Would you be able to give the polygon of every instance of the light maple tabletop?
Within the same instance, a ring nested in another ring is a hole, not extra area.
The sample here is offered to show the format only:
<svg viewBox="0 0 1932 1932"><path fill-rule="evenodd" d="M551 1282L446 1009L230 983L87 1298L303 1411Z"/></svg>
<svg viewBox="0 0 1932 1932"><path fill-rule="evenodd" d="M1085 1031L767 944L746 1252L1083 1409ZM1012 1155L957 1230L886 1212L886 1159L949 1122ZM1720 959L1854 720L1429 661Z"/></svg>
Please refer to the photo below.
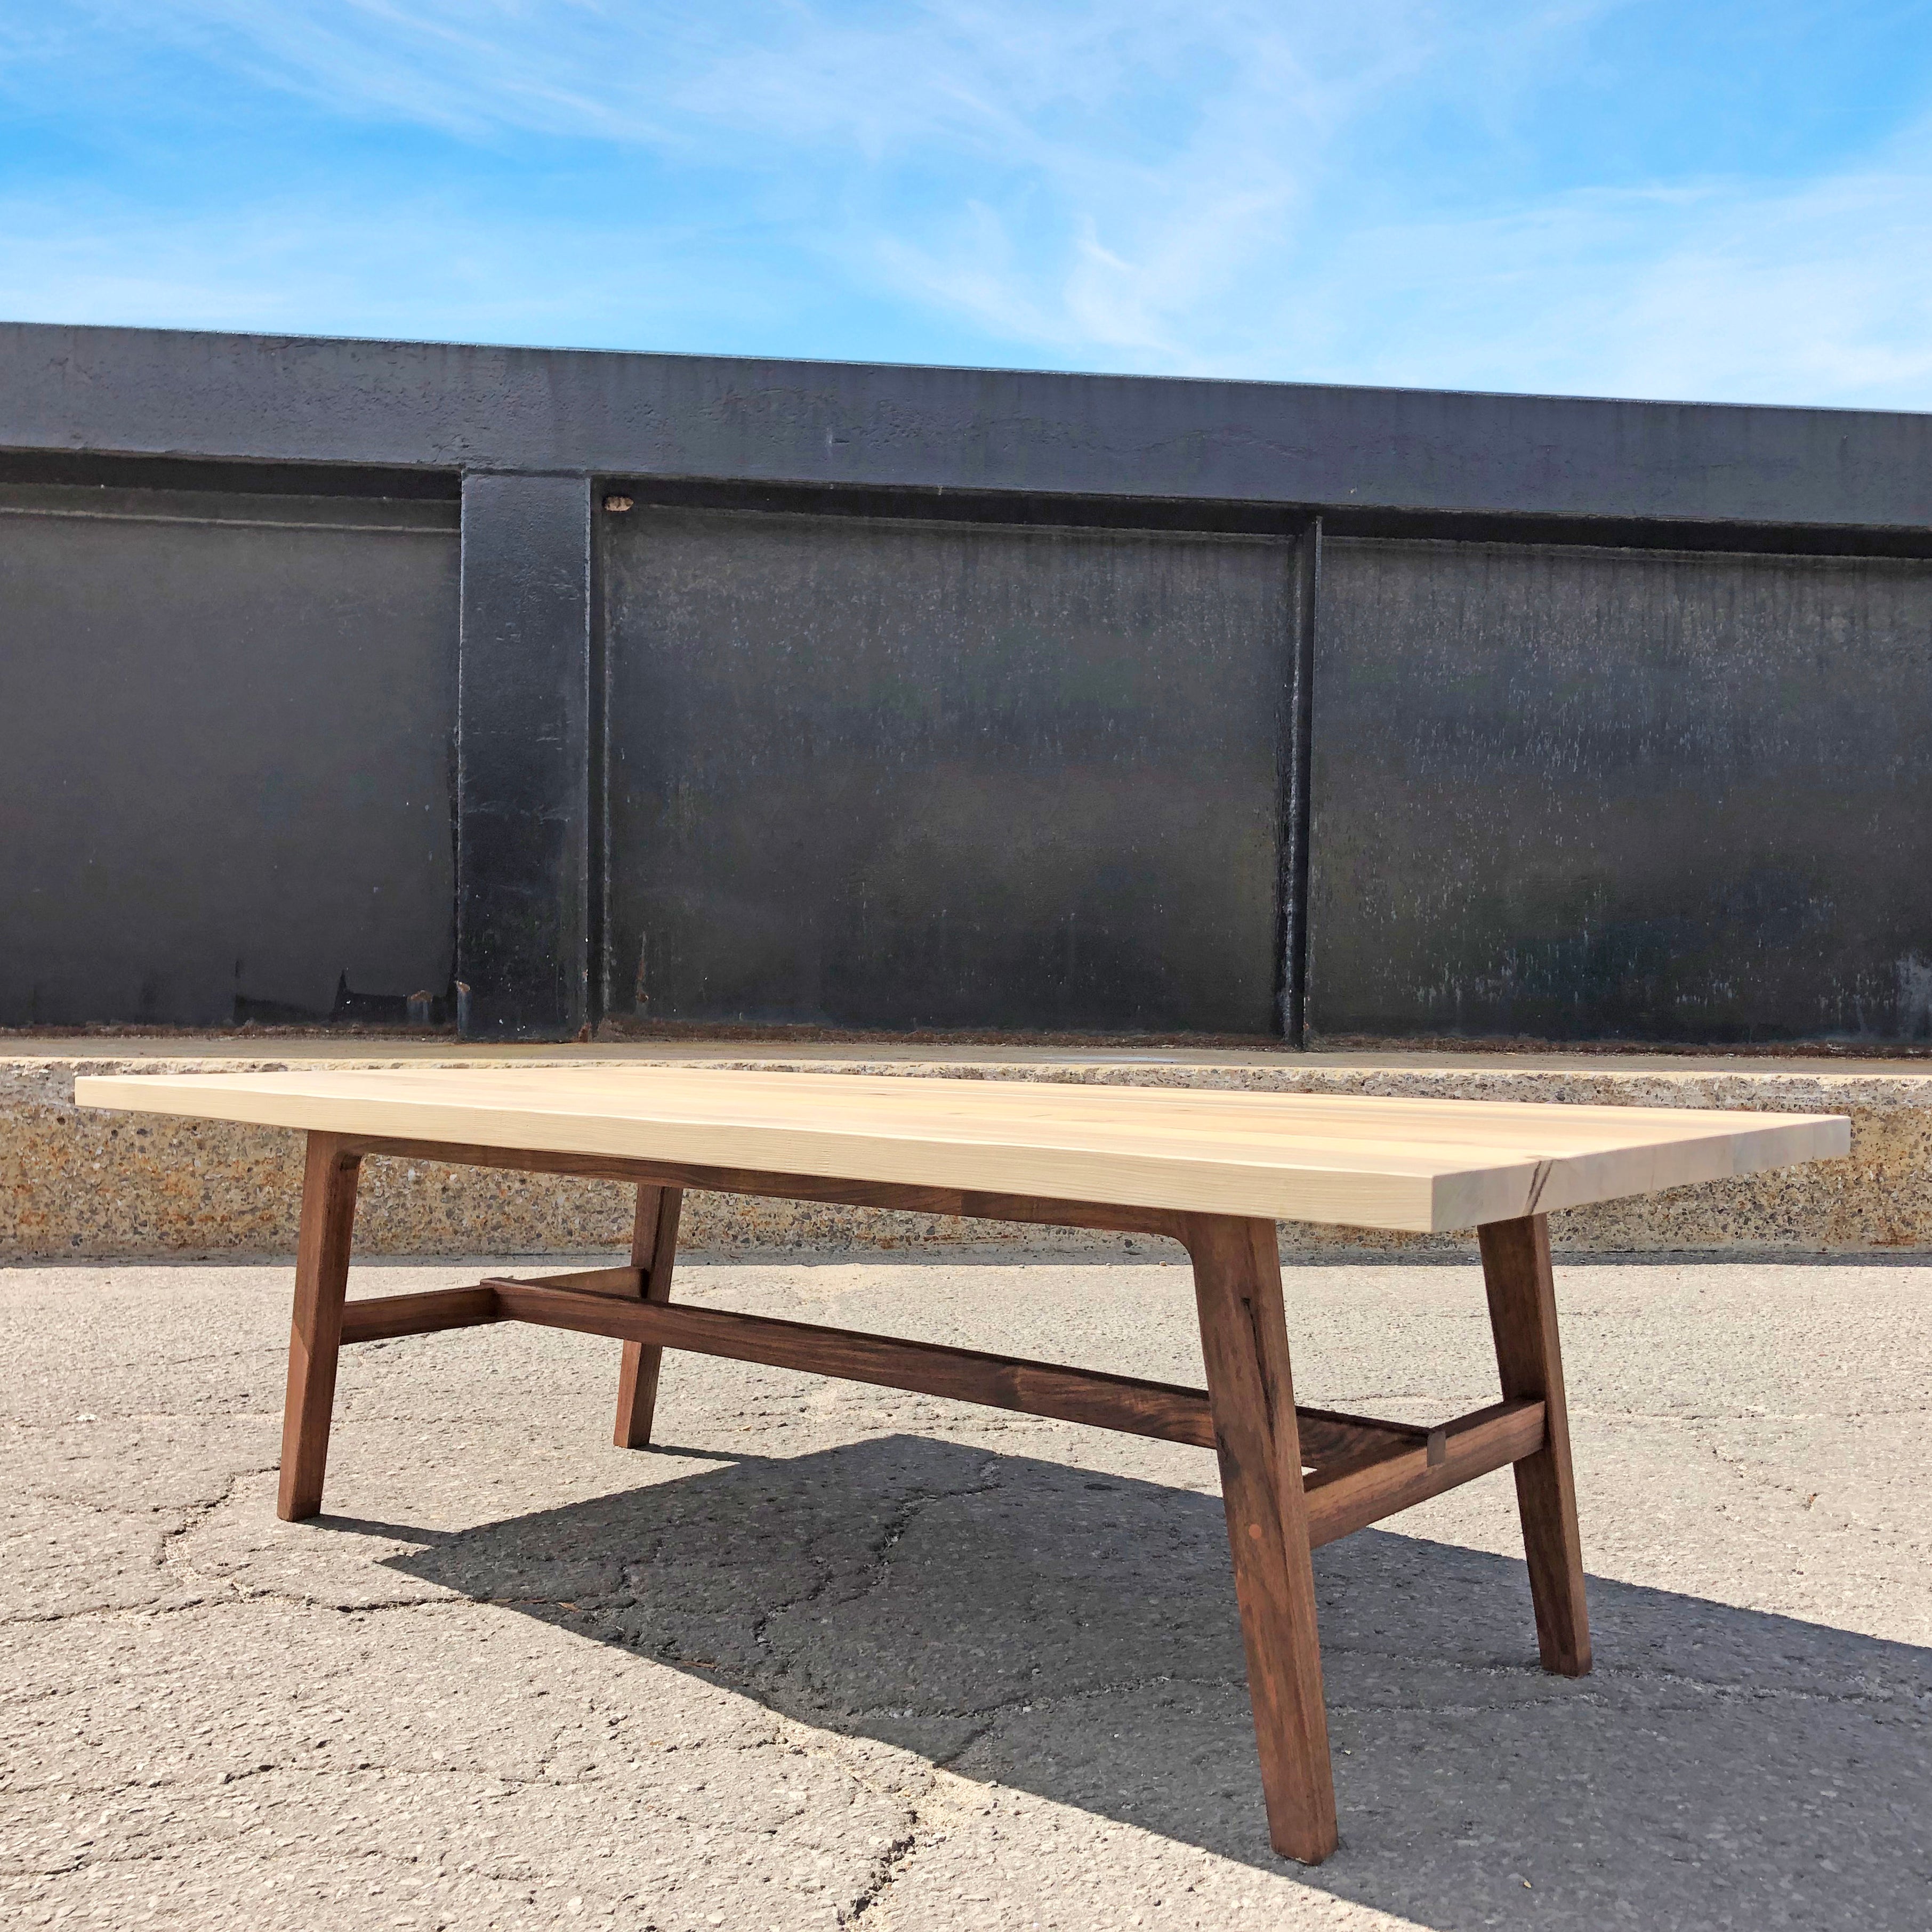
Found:
<svg viewBox="0 0 1932 1932"><path fill-rule="evenodd" d="M82 1078L76 1086L80 1104L391 1138L686 1162L779 1174L1032 1195L1076 1201L1424 1232L1447 1231L1845 1153L1849 1127L1841 1117L1236 1091L1190 1088L623 1066L400 1069Z"/></svg>
<svg viewBox="0 0 1932 1932"><path fill-rule="evenodd" d="M289 1127L308 1135L278 1510L292 1520L320 1510L338 1356L342 1345L513 1320L562 1328L622 1342L614 1441L627 1449L648 1446L667 1348L868 1382L1212 1448L1218 1458L1271 1841L1286 1856L1318 1862L1337 1842L1310 1557L1320 1545L1505 1466L1516 1484L1541 1663L1561 1676L1586 1674L1592 1661L1546 1217L1552 1210L1846 1154L1850 1126L1843 1117L1293 1094L1024 1081L580 1064L82 1077L80 1105ZM1179 1242L1192 1262L1204 1389L674 1303L670 1298L685 1188L1154 1234ZM1477 1228L1502 1399L1432 1426L1298 1406L1293 1387L1275 1223L1284 1219L1411 1232ZM358 1171L370 1155L529 1170L634 1183L636 1217L627 1265L346 1301Z"/></svg>

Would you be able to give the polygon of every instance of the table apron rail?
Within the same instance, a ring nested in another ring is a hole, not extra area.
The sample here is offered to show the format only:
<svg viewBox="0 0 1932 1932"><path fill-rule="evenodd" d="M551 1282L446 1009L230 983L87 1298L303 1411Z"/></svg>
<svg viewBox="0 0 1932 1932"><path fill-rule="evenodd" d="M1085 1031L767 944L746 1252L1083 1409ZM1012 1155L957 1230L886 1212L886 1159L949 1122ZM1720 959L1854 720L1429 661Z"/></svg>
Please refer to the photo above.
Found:
<svg viewBox="0 0 1932 1932"><path fill-rule="evenodd" d="M1207 1390L934 1344L692 1306L643 1300L640 1270L616 1268L530 1279L494 1278L472 1286L348 1302L342 1310L341 1342L354 1344L512 1320L880 1385L1208 1448L1216 1446L1211 1406ZM1434 1428L1298 1406L1296 1414L1303 1464L1314 1472L1306 1485L1311 1542L1318 1546L1538 1451L1545 1441L1544 1408L1540 1400L1508 1401Z"/></svg>
<svg viewBox="0 0 1932 1932"><path fill-rule="evenodd" d="M1118 1204L1076 1202L899 1182L857 1181L650 1159L354 1136L334 1137L344 1154L535 1172L767 1198L1154 1236L1186 1243L1186 1216L1175 1210Z"/></svg>

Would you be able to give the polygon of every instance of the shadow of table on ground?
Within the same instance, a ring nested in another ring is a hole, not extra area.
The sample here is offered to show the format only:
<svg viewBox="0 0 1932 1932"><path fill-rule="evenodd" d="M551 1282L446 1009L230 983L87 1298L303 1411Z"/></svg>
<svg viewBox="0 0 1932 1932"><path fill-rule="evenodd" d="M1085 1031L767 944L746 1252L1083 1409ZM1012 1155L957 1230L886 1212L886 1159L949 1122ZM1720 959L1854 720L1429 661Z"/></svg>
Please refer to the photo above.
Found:
<svg viewBox="0 0 1932 1932"><path fill-rule="evenodd" d="M1277 1870L1266 1840L1221 1509L1214 1496L943 1442L898 1435L788 1460L746 1460L445 1537L394 1525L324 1520L420 1544L393 1568L720 1682L800 1721L910 1748L965 1776L1000 1784ZM1306 1884L1444 1930L1500 1922L1654 1927L1922 1927L1932 1922L1932 1651L1660 1591L1591 1580L1598 1672L1577 1682L1538 1670L1526 1574L1521 1562L1372 1531L1319 1552L1316 1564L1343 1846Z"/></svg>

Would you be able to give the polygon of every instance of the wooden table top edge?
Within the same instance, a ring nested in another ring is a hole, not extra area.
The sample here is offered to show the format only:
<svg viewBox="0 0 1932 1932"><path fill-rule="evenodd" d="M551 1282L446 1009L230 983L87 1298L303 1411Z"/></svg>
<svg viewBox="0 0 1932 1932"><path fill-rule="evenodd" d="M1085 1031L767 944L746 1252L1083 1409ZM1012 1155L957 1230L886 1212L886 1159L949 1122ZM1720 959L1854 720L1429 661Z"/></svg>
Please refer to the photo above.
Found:
<svg viewBox="0 0 1932 1932"><path fill-rule="evenodd" d="M1492 1222L1844 1154L1850 1145L1847 1117L1738 1112L1697 1120L1680 1141L1645 1136L1626 1145L1534 1154L1468 1147L1459 1160L1428 1148L1294 1150L1308 1160L1238 1160L1222 1151L1067 1146L1024 1139L1024 1125L1004 1137L827 1128L734 1120L651 1118L491 1105L463 1109L460 1133L442 1130L421 1118L438 1103L405 1095L328 1093L264 1076L83 1076L75 1084L79 1106L348 1135L359 1138L492 1148L538 1154L662 1161L896 1186L936 1186L995 1192L1034 1192L1091 1204L1423 1233L1454 1232ZM1520 1103L1521 1114L1562 1111L1562 1103ZM1665 1109L1595 1109L1654 1118ZM1678 1170L1660 1180L1657 1164L1668 1156ZM1108 1087L1109 1095L1174 1091ZM1034 1162L1058 1170L1043 1182Z"/></svg>
<svg viewBox="0 0 1932 1932"><path fill-rule="evenodd" d="M353 1065L289 1065L230 1070L129 1070L76 1075L94 1090L133 1089L135 1083L185 1091L252 1091L264 1094L352 1090L370 1081L406 1090L457 1080L466 1084L545 1084L564 1092L650 1083L669 1088L721 1085L748 1092L758 1089L937 1097L989 1107L1021 1096L1036 1104L1078 1094L1090 1106L1132 1094L1162 1111L1283 1111L1344 1118L1387 1114L1410 1118L1518 1120L1534 1111L1602 1128L1656 1118L1730 1132L1740 1118L1797 1120L1844 1118L1834 1113L1803 1114L1780 1109L1680 1107L1663 1104L1433 1094L1414 1094L1090 1078L983 1076L975 1069L920 1065L903 1072L632 1061L530 1063L488 1060L448 1064L402 1062Z"/></svg>

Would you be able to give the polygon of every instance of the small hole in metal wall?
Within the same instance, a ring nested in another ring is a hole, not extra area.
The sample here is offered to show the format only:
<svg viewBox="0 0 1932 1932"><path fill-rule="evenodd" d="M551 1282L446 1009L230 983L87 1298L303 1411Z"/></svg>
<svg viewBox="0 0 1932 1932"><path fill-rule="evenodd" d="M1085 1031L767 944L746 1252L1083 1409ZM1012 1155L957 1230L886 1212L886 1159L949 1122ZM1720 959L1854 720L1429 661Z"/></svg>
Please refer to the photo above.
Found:
<svg viewBox="0 0 1932 1932"><path fill-rule="evenodd" d="M633 499L628 496L616 494L606 495L603 500L603 508L606 512L619 513L629 512L633 507Z"/></svg>

